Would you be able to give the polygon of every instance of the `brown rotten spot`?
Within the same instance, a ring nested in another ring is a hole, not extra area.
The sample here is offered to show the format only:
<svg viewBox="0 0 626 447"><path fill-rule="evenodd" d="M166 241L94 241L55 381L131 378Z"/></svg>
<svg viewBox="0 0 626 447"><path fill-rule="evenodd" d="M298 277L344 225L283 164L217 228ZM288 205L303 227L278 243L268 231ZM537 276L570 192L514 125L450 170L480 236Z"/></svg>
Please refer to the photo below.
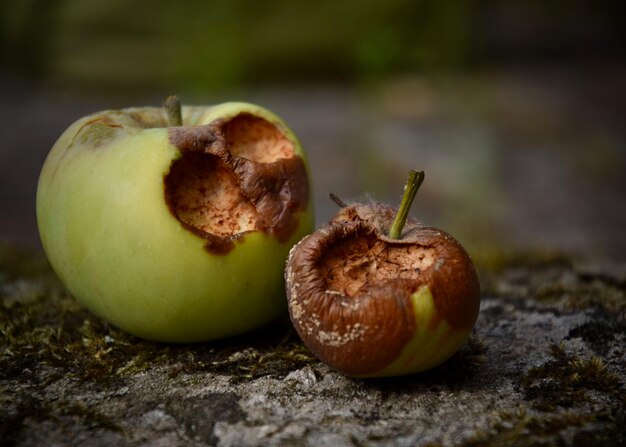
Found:
<svg viewBox="0 0 626 447"><path fill-rule="evenodd" d="M400 227L400 238L391 238L389 234L400 213L395 208L379 203L347 205L325 227L306 237L292 249L287 265L286 277L290 316L300 336L313 353L330 366L346 374L355 376L390 375L413 372L443 361L456 350L472 328L478 313L480 295L477 274L467 253L455 239L443 231L426 226L411 217ZM427 289L432 297L432 303L428 295L418 294ZM409 211L410 199L401 210Z"/></svg>
<svg viewBox="0 0 626 447"><path fill-rule="evenodd" d="M214 254L225 254L234 248L234 242L250 231L261 231L274 237L281 242L287 242L298 226L298 213L306 209L308 200L308 183L304 161L295 153L294 145L276 125L262 118L246 113L242 113L226 120L220 120L204 126L169 128L170 141L183 152L183 157L175 161L165 179L165 194L169 208L185 228L206 239L206 248Z"/></svg>

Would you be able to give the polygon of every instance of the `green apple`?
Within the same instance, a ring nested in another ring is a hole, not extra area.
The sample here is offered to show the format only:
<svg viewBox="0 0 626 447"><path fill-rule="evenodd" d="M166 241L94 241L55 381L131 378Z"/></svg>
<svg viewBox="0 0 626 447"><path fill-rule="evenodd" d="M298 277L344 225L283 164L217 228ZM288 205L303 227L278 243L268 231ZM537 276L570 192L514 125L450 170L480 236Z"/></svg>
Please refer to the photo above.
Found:
<svg viewBox="0 0 626 447"><path fill-rule="evenodd" d="M412 172L400 210L381 203L353 204L349 206L341 203L342 208L328 225L307 236L292 249L285 272L291 320L303 341L315 355L334 369L351 376L364 377L395 376L423 371L438 365L454 354L467 338L478 316L480 300L479 280L470 258L459 242L443 231L426 226L415 219L407 219L409 207L423 178L423 173Z"/></svg>
<svg viewBox="0 0 626 447"><path fill-rule="evenodd" d="M210 107L183 107L176 123L176 108L163 109L146 107L104 111L79 119L63 133L47 157L40 176L37 194L37 217L41 240L53 269L74 296L97 315L132 334L146 339L173 342L206 341L248 332L275 319L286 309L282 271L290 248L313 228L313 212L309 194L309 177L307 163L301 145L282 120L268 110L252 104L232 102Z"/></svg>

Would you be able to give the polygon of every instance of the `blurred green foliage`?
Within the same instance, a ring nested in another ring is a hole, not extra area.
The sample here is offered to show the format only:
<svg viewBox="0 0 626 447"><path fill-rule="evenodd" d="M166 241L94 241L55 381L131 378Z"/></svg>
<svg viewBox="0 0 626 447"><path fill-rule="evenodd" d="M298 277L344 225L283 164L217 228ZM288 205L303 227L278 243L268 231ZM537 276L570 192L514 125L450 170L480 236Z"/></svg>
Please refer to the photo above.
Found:
<svg viewBox="0 0 626 447"><path fill-rule="evenodd" d="M5 0L0 3L0 68L61 86L86 86L90 88L167 89L190 93L252 85L256 83L304 83L314 81L367 81L380 79L397 72L434 72L465 69L476 64L488 65L497 59L522 57L525 63L538 56L551 63L566 54L572 57L605 55L612 60L621 53L621 39L624 35L623 6L609 0L555 0L548 2L524 2L515 0L320 0L313 2L286 0L189 0L182 2L159 0Z"/></svg>
<svg viewBox="0 0 626 447"><path fill-rule="evenodd" d="M466 62L469 49L470 2L466 0L395 0L381 1L355 0L304 2L277 0L191 0L184 2L145 0L125 1L23 0L14 2L2 2L0 26L2 65L37 79L69 85L111 86L132 88L177 87L193 92L253 84L257 82L306 82L314 80L371 80L399 70L432 70L458 67Z"/></svg>

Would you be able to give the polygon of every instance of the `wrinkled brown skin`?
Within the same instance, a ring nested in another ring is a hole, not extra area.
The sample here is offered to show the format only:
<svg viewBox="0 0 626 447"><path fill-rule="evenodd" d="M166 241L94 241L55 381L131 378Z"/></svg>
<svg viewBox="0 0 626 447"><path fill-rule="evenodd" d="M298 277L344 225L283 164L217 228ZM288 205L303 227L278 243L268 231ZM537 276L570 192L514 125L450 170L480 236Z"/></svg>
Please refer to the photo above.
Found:
<svg viewBox="0 0 626 447"><path fill-rule="evenodd" d="M169 141L184 154L216 158L218 162L237 177L242 196L255 207L258 214L255 231L261 231L276 238L281 243L287 242L298 226L298 213L307 209L309 193L308 178L303 160L295 154L289 158L282 158L270 163L258 163L232 154L229 150L224 133L224 121L218 120L208 125L188 127L169 127ZM226 255L235 247L235 242L244 236L245 232L224 236L215 235L181 222L185 228L206 240L205 248L214 255ZM170 186L166 177L166 198L170 211L178 218L170 197ZM255 119L252 115L243 113L234 118Z"/></svg>
<svg viewBox="0 0 626 447"><path fill-rule="evenodd" d="M429 286L437 311L438 319L430 323L433 328L443 319L454 329L469 330L474 324L479 311L480 289L476 271L467 253L455 239L443 231L425 226L415 219L409 218L405 225L402 240L394 240L386 237L397 209L383 204L373 203L364 205L353 205L340 210L328 225L306 237L292 249L286 268L286 279L290 316L299 335L312 352L331 367L345 374L355 376L373 374L393 362L414 334L416 324L411 295L422 286ZM370 235L391 245L413 245L435 249L435 261L412 280L394 278L368 285L359 291L358 296L351 297L327 291L327 279L321 274L320 263L331 248L343 240ZM336 333L336 337L328 337L328 333Z"/></svg>

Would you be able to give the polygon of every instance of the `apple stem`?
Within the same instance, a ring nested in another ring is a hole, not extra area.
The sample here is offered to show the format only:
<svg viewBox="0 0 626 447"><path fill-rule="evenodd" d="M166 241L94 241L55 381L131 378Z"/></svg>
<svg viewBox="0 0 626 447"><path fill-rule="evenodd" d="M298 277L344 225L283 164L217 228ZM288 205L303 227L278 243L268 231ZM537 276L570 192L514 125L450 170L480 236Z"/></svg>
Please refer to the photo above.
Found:
<svg viewBox="0 0 626 447"><path fill-rule="evenodd" d="M341 208L344 208L348 206L345 202L336 195L333 193L329 193L329 196L331 200Z"/></svg>
<svg viewBox="0 0 626 447"><path fill-rule="evenodd" d="M392 239L401 239L403 228L409 213L410 208L413 202L417 192L423 182L425 175L423 171L417 171L411 170L409 173L402 200L399 208L394 219L393 223L389 232L389 237Z"/></svg>
<svg viewBox="0 0 626 447"><path fill-rule="evenodd" d="M166 112L168 119L168 123L170 127L175 127L182 126L182 120L181 103L177 95L173 95L167 97L163 103L163 106Z"/></svg>

